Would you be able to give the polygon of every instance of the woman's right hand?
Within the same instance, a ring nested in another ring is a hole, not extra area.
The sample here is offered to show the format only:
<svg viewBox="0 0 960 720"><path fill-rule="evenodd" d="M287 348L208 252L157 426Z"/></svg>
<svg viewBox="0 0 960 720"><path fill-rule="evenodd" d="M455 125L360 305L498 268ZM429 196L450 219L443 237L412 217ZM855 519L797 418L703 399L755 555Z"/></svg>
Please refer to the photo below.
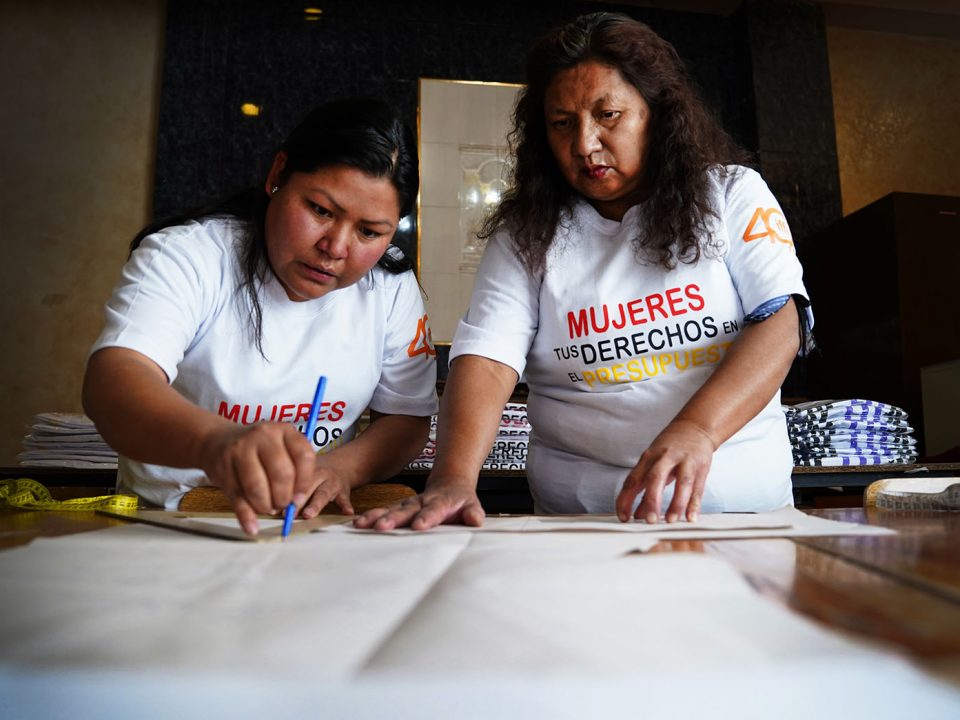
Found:
<svg viewBox="0 0 960 720"><path fill-rule="evenodd" d="M376 508L362 514L353 521L356 528L388 531L398 527L409 527L414 530L427 530L441 524L461 524L478 527L483 524L485 514L476 492L477 476L497 434L503 408L519 378L513 368L488 358L471 355L463 355L456 358L449 369L440 409L436 459L423 493L386 508Z"/></svg>
<svg viewBox="0 0 960 720"><path fill-rule="evenodd" d="M202 468L213 484L225 491L244 530L251 535L257 532L256 514L283 510L292 500L300 509L324 478L315 470L316 458L313 447L291 423L259 423L248 426L235 425L231 420L196 406L174 390L162 368L146 355L126 348L110 347L98 350L88 360L83 389L83 409L94 421L103 439L122 455L141 462L179 468Z"/></svg>
<svg viewBox="0 0 960 720"><path fill-rule="evenodd" d="M408 527L417 531L427 530L441 524L460 524L477 527L482 526L485 516L474 486L456 483L445 483L441 481L427 487L424 492L384 508L373 508L354 519L354 526L361 529L372 529L378 531L388 531L398 527Z"/></svg>
<svg viewBox="0 0 960 720"><path fill-rule="evenodd" d="M293 424L264 422L249 426L223 425L212 432L203 445L201 466L212 483L222 489L231 503L242 528L251 536L258 532L257 514L273 514L283 511L291 501L300 510L319 482L315 468L316 456L310 444Z"/></svg>

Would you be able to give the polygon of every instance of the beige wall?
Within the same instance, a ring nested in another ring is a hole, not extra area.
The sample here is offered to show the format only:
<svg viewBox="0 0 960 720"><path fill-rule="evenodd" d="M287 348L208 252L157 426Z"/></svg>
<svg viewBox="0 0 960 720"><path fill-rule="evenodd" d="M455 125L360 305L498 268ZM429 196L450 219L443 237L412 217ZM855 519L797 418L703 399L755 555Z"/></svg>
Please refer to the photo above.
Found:
<svg viewBox="0 0 960 720"><path fill-rule="evenodd" d="M830 27L827 32L835 112L838 154L843 210L846 215L893 191L960 196L960 41L929 37L902 35Z"/></svg>
<svg viewBox="0 0 960 720"><path fill-rule="evenodd" d="M481 162L505 158L511 111L520 85L466 82L421 78L419 89L419 146L422 182L419 203L420 220L418 249L419 277L428 294L425 302L434 342L450 343L458 322L468 307L473 288L477 258L464 246L476 231L487 206L481 195L492 190L499 191L504 168L497 162L490 163L483 177L475 176L476 183L485 185L471 202L470 191L479 189L467 179ZM480 245L474 240L472 244L479 252Z"/></svg>
<svg viewBox="0 0 960 720"><path fill-rule="evenodd" d="M86 351L100 328L102 307L124 260L126 244L149 216L163 19L163 0L89 0L83 3L52 0L0 3L0 159L0 244L5 282L0 337L3 342L0 369L0 465L13 465L26 426L37 411L80 411L79 391Z"/></svg>

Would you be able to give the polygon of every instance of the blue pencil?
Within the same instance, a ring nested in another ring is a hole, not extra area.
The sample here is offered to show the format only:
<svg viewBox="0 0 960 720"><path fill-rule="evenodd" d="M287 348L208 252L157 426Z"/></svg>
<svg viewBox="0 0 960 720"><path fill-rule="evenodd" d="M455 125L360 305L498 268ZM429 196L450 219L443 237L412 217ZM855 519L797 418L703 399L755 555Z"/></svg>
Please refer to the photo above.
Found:
<svg viewBox="0 0 960 720"><path fill-rule="evenodd" d="M296 504L291 501L286 508L284 513L281 539L285 539L289 534L292 528L293 521L296 511Z"/></svg>
<svg viewBox="0 0 960 720"><path fill-rule="evenodd" d="M322 402L327 382L326 376L321 375L318 380L307 423L304 434L307 440L312 444L317 422L317 418ZM292 502L285 508L281 538L284 539L288 536L292 528L293 519L296 512L296 505Z"/></svg>
<svg viewBox="0 0 960 720"><path fill-rule="evenodd" d="M318 380L315 393L311 407L309 416L305 431L305 435L308 441L312 444L314 440L313 438L316 428L317 418L322 402L327 382L326 376L321 375Z"/></svg>

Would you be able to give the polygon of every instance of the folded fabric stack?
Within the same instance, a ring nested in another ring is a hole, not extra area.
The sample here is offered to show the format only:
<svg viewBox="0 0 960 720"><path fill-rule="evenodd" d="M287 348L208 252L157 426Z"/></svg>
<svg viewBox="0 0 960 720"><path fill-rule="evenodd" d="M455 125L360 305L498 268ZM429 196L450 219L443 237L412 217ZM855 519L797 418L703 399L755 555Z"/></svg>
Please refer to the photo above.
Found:
<svg viewBox="0 0 960 720"><path fill-rule="evenodd" d="M81 414L50 412L36 415L22 443L24 450L16 457L21 466L61 467L87 469L117 469L117 453L106 444L89 418Z"/></svg>
<svg viewBox="0 0 960 720"><path fill-rule="evenodd" d="M909 425L907 413L900 408L880 402L859 399L813 401L784 407L795 466L835 466L913 463L917 458L916 439L912 436L913 428Z"/></svg>
<svg viewBox="0 0 960 720"><path fill-rule="evenodd" d="M508 403L503 411L497 437L483 465L483 469L516 470L524 470L526 462L531 427L528 422L526 404L520 403Z"/></svg>
<svg viewBox="0 0 960 720"><path fill-rule="evenodd" d="M530 431L530 426L527 420L526 404L521 403L508 403L503 412L498 433L490 452L481 467L486 470L525 470ZM432 419L428 442L417 459L408 465L409 469L431 469L436 455L436 441L437 419L435 415Z"/></svg>

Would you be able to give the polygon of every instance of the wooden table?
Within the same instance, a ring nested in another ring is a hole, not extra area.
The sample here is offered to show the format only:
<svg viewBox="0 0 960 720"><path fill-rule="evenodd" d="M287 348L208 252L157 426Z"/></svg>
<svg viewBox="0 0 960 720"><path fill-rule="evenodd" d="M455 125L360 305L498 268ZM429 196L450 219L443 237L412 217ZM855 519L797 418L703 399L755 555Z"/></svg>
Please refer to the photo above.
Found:
<svg viewBox="0 0 960 720"><path fill-rule="evenodd" d="M854 509L812 511L817 515L831 519L880 525L898 530L897 536L661 542L652 552L697 551L720 557L735 566L758 592L836 630L885 644L906 654L936 674L960 684L960 513L930 512L923 513ZM0 548L6 549L29 542L32 538L66 535L116 526L125 522L87 512L68 513L0 511Z"/></svg>
<svg viewBox="0 0 960 720"><path fill-rule="evenodd" d="M960 463L941 463L937 464L918 464L830 467L796 467L792 474L795 505L801 508L813 508L861 505L863 489L877 479L898 476L936 477L960 476ZM0 479L26 477L35 479L48 486L58 499L103 494L112 490L116 483L116 470L82 470L62 468L30 467L0 467ZM524 470L489 470L481 472L478 484L478 493L488 513L524 514L533 512L533 504ZM418 492L422 491L428 470L404 470L390 481L407 485Z"/></svg>
<svg viewBox="0 0 960 720"><path fill-rule="evenodd" d="M757 591L839 631L884 643L902 651L936 674L960 684L960 512L906 512L856 508L807 511L829 519L883 526L899 531L895 536L800 538L793 540L752 540L704 542L700 548L674 542L662 550L697 549L722 557L736 566ZM796 555L793 563L783 553L784 542L792 545Z"/></svg>

